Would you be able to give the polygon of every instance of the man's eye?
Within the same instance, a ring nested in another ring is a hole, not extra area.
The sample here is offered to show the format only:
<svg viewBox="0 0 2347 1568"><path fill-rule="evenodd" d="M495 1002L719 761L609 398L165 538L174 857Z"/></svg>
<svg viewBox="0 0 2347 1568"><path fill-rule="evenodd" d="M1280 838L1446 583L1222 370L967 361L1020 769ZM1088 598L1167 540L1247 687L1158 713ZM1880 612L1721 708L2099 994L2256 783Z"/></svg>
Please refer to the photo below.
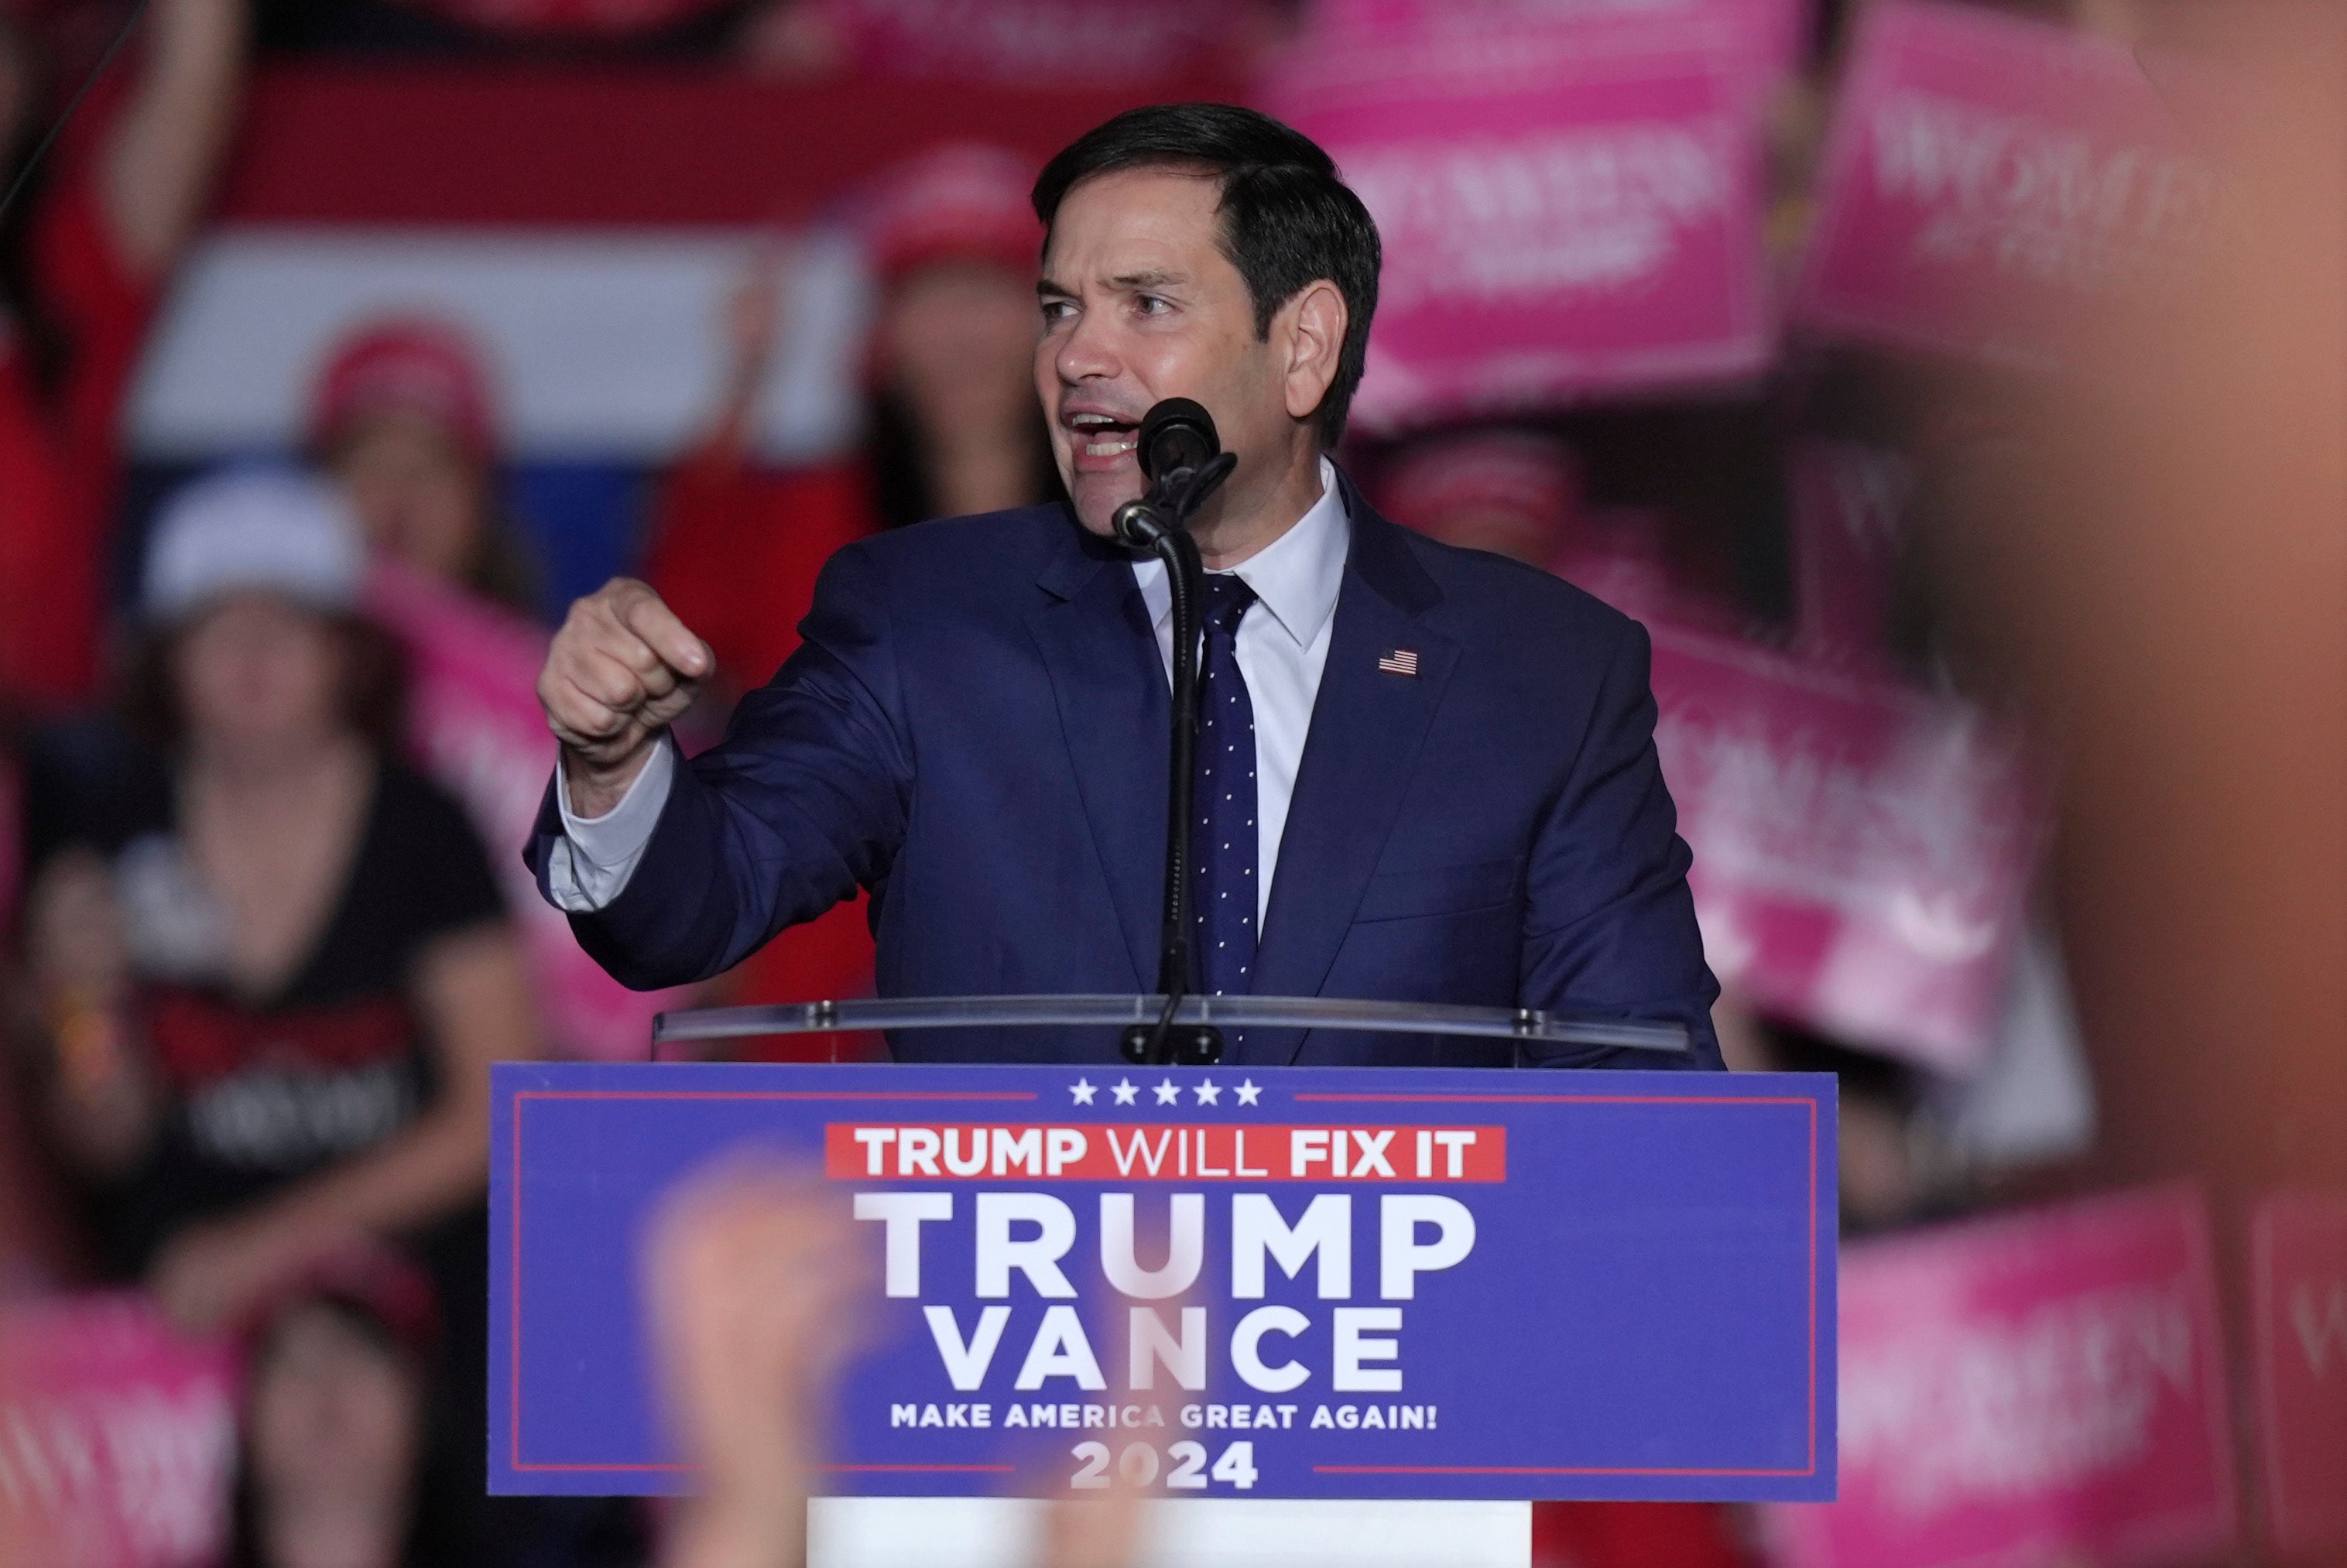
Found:
<svg viewBox="0 0 2347 1568"><path fill-rule="evenodd" d="M1043 302L1040 307L1042 319L1047 324L1055 323L1065 319L1072 313L1073 307L1069 302L1061 301Z"/></svg>
<svg viewBox="0 0 2347 1568"><path fill-rule="evenodd" d="M1136 309L1144 315L1161 315L1171 313L1173 307L1172 302L1159 296L1144 295L1136 296Z"/></svg>

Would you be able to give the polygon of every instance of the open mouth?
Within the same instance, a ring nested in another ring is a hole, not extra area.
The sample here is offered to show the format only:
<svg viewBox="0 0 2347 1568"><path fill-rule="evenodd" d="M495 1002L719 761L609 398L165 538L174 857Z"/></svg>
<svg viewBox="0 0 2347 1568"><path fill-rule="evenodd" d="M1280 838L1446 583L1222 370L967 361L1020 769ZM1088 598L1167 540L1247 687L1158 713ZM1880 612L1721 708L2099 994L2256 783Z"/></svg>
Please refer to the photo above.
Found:
<svg viewBox="0 0 2347 1568"><path fill-rule="evenodd" d="M1122 421L1106 414L1079 413L1069 415L1066 422L1074 435L1079 455L1089 458L1106 460L1114 459L1133 452L1137 446L1138 422Z"/></svg>

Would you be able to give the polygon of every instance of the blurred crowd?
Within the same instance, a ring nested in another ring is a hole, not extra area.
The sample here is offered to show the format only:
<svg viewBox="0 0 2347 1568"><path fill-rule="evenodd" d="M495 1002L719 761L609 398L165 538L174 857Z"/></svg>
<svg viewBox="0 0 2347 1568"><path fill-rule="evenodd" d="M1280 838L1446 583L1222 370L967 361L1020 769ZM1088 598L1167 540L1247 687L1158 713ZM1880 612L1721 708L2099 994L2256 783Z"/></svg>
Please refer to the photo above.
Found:
<svg viewBox="0 0 2347 1568"><path fill-rule="evenodd" d="M125 1367L211 1367L233 1423L179 1435L213 1489L173 1544L36 1537L21 1453L0 1452L0 1559L170 1563L213 1532L254 1568L711 1561L697 1519L629 1501L485 1498L486 1179L489 1062L643 1053L657 1007L855 996L872 984L860 905L790 933L697 997L631 998L595 972L518 860L552 755L531 693L564 541L610 538L596 568L644 576L717 654L717 691L682 728L703 740L785 657L828 553L872 531L1051 498L1058 487L1032 387L1035 155L951 106L965 85L1107 105L1195 93L1325 105L1305 63L1342 26L1370 41L1409 6L1272 0L4 0L0 13L0 1407L41 1397L43 1347L96 1336ZM2228 1312L2247 1311L2245 1217L2263 1193L2347 1185L2342 1015L2342 375L2339 28L2321 5L2047 0L1964 8L2137 57L2228 179L2228 225L2196 236L2189 278L2003 354L1779 317L1816 272L1837 103L1876 0L1753 7L1790 21L1752 111L1756 348L1614 378L1504 369L1471 392L1368 394L1342 461L1399 522L1573 579L1654 628L1665 764L1691 842L1730 1066L1840 1074L1842 1217L1850 1238L2155 1178L2192 1177L2209 1205ZM633 473L620 507L566 515L561 486L517 487L518 419L477 313L387 290L311 345L299 428L272 450L141 451L128 412L182 265L207 266L208 213L256 148L238 129L255 84L376 67L480 84L633 73L794 93L907 80L935 106L927 146L842 186L812 223L743 231L712 304L697 428ZM1534 1538L1542 1563L1757 1564L1784 1547L1747 1516L1717 1507L1544 1508ZM781 365L815 308L847 312L853 435L812 454L771 441ZM1491 36L1717 8L1726 0L1481 0L1458 11ZM776 1200L678 1243L681 1277L709 1245L812 1256L837 1240ZM1386 235L1396 360L1438 377L1403 335L1419 229L1373 197ZM1499 221L1533 229L1594 194L1552 186L1484 193ZM861 285L851 308L798 285L810 251L844 239ZM2244 1524L2235 1545L2177 1561L2288 1552ZM820 1376L821 1354L799 1345L774 1380Z"/></svg>

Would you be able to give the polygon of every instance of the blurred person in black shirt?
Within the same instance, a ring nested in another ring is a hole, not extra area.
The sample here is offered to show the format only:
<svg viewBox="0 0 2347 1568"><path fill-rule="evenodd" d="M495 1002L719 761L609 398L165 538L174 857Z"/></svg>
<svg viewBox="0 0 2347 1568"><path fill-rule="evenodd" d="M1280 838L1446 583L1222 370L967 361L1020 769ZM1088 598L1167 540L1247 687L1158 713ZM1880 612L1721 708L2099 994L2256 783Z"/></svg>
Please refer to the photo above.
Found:
<svg viewBox="0 0 2347 1568"><path fill-rule="evenodd" d="M199 481L169 504L153 538L141 607L148 625L135 699L167 760L143 775L82 791L50 789L51 844L27 900L27 966L47 1027L46 1108L54 1140L93 1187L115 1262L145 1278L177 1318L200 1327L231 1322L325 1246L352 1234L418 1235L476 1206L485 1180L489 1061L532 1053L532 1024L514 939L479 841L455 801L384 754L398 707L389 640L349 613L363 562L355 528L330 490L288 475L241 473Z"/></svg>

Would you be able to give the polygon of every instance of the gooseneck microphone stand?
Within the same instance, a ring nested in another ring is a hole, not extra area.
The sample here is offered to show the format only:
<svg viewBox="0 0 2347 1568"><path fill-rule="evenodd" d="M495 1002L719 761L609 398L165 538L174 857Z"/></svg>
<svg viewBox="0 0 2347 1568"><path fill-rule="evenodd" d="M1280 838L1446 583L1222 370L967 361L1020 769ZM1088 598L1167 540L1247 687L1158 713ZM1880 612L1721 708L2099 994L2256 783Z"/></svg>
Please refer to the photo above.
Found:
<svg viewBox="0 0 2347 1568"><path fill-rule="evenodd" d="M1115 535L1127 547L1149 551L1165 565L1173 629L1171 743L1163 907L1157 989L1165 1001L1156 1022L1133 1024L1123 1031L1121 1049L1128 1060L1142 1065L1205 1064L1219 1061L1225 1041L1211 1023L1175 1023L1176 1009L1191 984L1193 935L1189 899L1204 569L1198 547L1184 525L1237 465L1235 456L1222 452L1213 421L1203 407L1187 399L1167 399L1152 407L1140 427L1136 456L1152 487L1143 497L1121 507L1112 518Z"/></svg>

